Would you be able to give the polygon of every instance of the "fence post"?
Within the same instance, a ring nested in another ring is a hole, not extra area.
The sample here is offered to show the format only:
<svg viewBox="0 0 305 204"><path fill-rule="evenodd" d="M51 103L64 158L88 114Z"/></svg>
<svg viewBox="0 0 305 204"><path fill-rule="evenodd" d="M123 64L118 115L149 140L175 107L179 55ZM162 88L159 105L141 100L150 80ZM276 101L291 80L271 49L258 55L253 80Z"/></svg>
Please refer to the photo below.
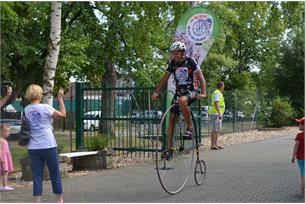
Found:
<svg viewBox="0 0 305 204"><path fill-rule="evenodd" d="M69 130L70 146L70 152L72 152L72 129L74 125L73 123L72 114L73 116L72 112L72 108L73 92L73 86L70 86L70 103L69 118Z"/></svg>
<svg viewBox="0 0 305 204"><path fill-rule="evenodd" d="M84 132L83 113L83 103L84 99L83 94L83 83L77 82L76 81L75 98L75 102L76 108L75 106L76 112L76 150L81 149L84 145Z"/></svg>

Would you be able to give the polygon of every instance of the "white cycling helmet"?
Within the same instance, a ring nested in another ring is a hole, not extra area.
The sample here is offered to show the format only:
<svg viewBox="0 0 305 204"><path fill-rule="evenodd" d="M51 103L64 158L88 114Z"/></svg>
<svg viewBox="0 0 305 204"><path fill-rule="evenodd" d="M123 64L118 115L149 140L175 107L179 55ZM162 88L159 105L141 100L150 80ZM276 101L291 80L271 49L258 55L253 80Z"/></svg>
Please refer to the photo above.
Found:
<svg viewBox="0 0 305 204"><path fill-rule="evenodd" d="M172 52L176 50L183 51L187 50L186 49L186 45L184 43L177 41L173 43L170 48L170 52Z"/></svg>

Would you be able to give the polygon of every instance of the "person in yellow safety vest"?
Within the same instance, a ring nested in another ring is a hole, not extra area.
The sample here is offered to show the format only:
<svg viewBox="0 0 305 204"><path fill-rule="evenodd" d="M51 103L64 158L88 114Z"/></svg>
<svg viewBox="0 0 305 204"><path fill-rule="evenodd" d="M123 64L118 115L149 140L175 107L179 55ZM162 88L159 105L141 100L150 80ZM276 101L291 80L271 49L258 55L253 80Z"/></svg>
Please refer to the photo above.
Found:
<svg viewBox="0 0 305 204"><path fill-rule="evenodd" d="M217 141L222 127L222 120L225 109L225 101L223 96L224 88L224 82L219 82L217 85L217 89L212 93L211 98L211 107L209 110L210 120L212 125L211 140L211 150L219 150L224 148L222 147L217 145Z"/></svg>

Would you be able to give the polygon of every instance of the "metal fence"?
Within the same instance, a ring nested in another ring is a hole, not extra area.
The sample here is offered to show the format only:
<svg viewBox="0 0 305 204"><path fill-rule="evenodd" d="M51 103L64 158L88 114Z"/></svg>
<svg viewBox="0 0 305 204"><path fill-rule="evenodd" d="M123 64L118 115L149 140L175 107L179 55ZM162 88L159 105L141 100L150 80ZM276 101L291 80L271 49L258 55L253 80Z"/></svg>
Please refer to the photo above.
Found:
<svg viewBox="0 0 305 204"><path fill-rule="evenodd" d="M162 100L152 103L150 97L154 89L153 87L126 87L93 89L83 84L77 84L76 87L76 118L76 133L77 137L76 144L77 148L80 149L89 147L92 136L99 135L108 137L112 148L118 152L139 152L140 156L144 152L151 152L155 151L153 143L157 133L157 126L161 118L163 109Z"/></svg>
<svg viewBox="0 0 305 204"><path fill-rule="evenodd" d="M151 152L155 151L153 143L156 137L157 131L157 126L166 107L165 96L156 102L152 102L150 98L155 88L153 87L126 87L104 88L93 88L86 84L82 83L76 83L76 115L76 149L85 149L90 146L91 138L96 135L108 137L110 142L110 146L117 152L136 152L145 156L144 152ZM246 91L226 91L224 95L226 103L226 110L223 121L223 133L229 133L245 131L256 128L257 97L250 92ZM212 91L208 90L208 100L196 101L191 107L196 119L200 139L209 135L211 131L211 127L207 110L211 106L210 97Z"/></svg>
<svg viewBox="0 0 305 204"><path fill-rule="evenodd" d="M259 104L257 95L249 91L234 90L232 91L225 91L224 93L225 103L226 105L222 123L222 129L221 133L226 134L246 131L256 129L257 127L257 122L258 110ZM214 90L207 90L207 99L202 100L198 101L191 105L191 108L197 121L198 130L200 134L200 138L210 136L212 128L208 111L211 106L211 95Z"/></svg>

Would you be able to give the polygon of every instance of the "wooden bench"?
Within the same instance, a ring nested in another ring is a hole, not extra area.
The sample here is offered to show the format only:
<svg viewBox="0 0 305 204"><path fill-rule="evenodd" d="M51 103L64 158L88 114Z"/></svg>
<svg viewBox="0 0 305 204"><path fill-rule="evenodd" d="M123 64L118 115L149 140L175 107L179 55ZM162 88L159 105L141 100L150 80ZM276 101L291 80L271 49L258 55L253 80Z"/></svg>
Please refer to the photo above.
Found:
<svg viewBox="0 0 305 204"><path fill-rule="evenodd" d="M100 151L91 151L79 152L61 153L60 156L65 156L69 158L71 158L71 162L74 170L87 169L108 169L113 167L112 160L112 153L114 152L107 150L102 150Z"/></svg>
<svg viewBox="0 0 305 204"><path fill-rule="evenodd" d="M88 151L84 152L78 152L62 153L58 155L63 156L65 156L69 158L82 157L82 156L95 155L99 152L97 151Z"/></svg>

